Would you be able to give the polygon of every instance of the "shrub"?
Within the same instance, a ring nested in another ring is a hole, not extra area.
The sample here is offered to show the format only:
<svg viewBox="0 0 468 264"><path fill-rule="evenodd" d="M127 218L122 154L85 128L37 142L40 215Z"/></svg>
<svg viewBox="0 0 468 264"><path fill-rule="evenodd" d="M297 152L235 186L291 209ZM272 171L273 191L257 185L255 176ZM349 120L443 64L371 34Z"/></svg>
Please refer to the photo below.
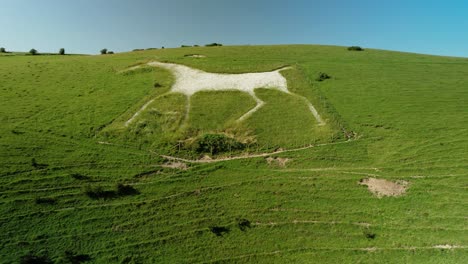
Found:
<svg viewBox="0 0 468 264"><path fill-rule="evenodd" d="M41 198L39 197L35 199L35 203L38 204L51 204L51 205L56 203L56 198Z"/></svg>
<svg viewBox="0 0 468 264"><path fill-rule="evenodd" d="M159 88L163 86L159 83L157 82L156 82L154 84L154 88Z"/></svg>
<svg viewBox="0 0 468 264"><path fill-rule="evenodd" d="M133 49L132 51L134 52L139 51L143 51L145 49Z"/></svg>
<svg viewBox="0 0 468 264"><path fill-rule="evenodd" d="M103 48L105 49L101 49L100 51L101 55L103 55L107 54L107 49Z"/></svg>
<svg viewBox="0 0 468 264"><path fill-rule="evenodd" d="M114 54L114 52L112 51L108 51L107 54Z"/></svg>
<svg viewBox="0 0 468 264"><path fill-rule="evenodd" d="M187 45L181 45L182 48L192 47L193 46Z"/></svg>
<svg viewBox="0 0 468 264"><path fill-rule="evenodd" d="M227 233L231 230L229 228L225 227L218 226L214 226L209 228L211 232L215 234L217 236L221 236L225 233Z"/></svg>
<svg viewBox="0 0 468 264"><path fill-rule="evenodd" d="M326 73L322 73L321 71L316 79L316 81L323 81L327 79L329 79L332 77Z"/></svg>
<svg viewBox="0 0 468 264"><path fill-rule="evenodd" d="M118 184L117 187L117 194L120 196L135 195L141 193L133 187L129 185L122 184Z"/></svg>
<svg viewBox="0 0 468 264"><path fill-rule="evenodd" d="M89 186L85 188L85 193L89 198L94 199L108 199L116 197L116 192L112 190L104 190L101 186L95 187L94 188Z"/></svg>
<svg viewBox="0 0 468 264"><path fill-rule="evenodd" d="M5 53L6 52L5 48L1 47L0 48L0 53Z"/></svg>
<svg viewBox="0 0 468 264"><path fill-rule="evenodd" d="M352 51L364 51L364 49L359 46L352 46L347 48L349 49L347 50Z"/></svg>
<svg viewBox="0 0 468 264"><path fill-rule="evenodd" d="M59 51L59 55L65 55L65 49L63 48L62 47Z"/></svg>
<svg viewBox="0 0 468 264"><path fill-rule="evenodd" d="M211 44L207 44L204 46L209 47L222 46L222 44L218 43L209 43Z"/></svg>
<svg viewBox="0 0 468 264"><path fill-rule="evenodd" d="M32 49L28 52L32 55L36 55L38 53L36 49Z"/></svg>
<svg viewBox="0 0 468 264"><path fill-rule="evenodd" d="M211 155L227 151L237 150L245 148L245 144L239 142L233 138L227 136L223 134L206 134L196 141L196 151L200 153L210 153Z"/></svg>

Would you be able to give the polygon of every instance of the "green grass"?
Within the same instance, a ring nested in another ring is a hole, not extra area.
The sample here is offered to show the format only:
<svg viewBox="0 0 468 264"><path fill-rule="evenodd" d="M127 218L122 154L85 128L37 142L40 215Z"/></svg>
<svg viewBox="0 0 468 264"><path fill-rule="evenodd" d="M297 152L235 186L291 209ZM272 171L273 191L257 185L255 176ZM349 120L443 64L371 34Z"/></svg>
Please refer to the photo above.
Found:
<svg viewBox="0 0 468 264"><path fill-rule="evenodd" d="M46 255L58 263L65 263L65 251L88 255L93 263L464 263L468 257L467 207L468 203L468 107L468 59L441 57L367 49L363 52L350 52L344 47L294 45L290 46L250 46L182 48L133 52L104 56L0 56L0 216L0 263L17 263L25 254ZM187 121L185 95L166 94L175 78L163 69L144 68L125 73L121 70L151 60L180 63L207 71L232 73L269 71L287 65L293 66L283 73L294 96L267 89L257 89L255 94L267 104L243 122L234 122L256 104L251 97L238 92L199 92L192 97ZM226 133L239 138L252 137L257 141L249 152L265 152L280 148L290 149L311 144L326 144L307 149L274 155L291 159L286 168L268 165L264 157L205 164L190 164L186 171L161 167L166 161L159 155L166 154L195 158L200 156L180 144L204 134L213 132ZM377 198L357 181L370 176L392 180L407 180L410 185L405 196ZM93 200L85 194L87 189L100 186L105 190L114 190L118 183L133 185L141 194ZM326 121L327 126L318 126L300 95L312 102ZM123 124L150 99L155 99L127 128ZM230 231L218 237L209 230L214 226L225 227ZM242 232L237 225L238 219L249 219L251 227ZM322 82L314 81L321 71L333 77ZM451 250L433 248L445 244L462 246ZM203 54L207 58L189 58L185 54ZM346 134L355 135L354 140L346 141Z"/></svg>

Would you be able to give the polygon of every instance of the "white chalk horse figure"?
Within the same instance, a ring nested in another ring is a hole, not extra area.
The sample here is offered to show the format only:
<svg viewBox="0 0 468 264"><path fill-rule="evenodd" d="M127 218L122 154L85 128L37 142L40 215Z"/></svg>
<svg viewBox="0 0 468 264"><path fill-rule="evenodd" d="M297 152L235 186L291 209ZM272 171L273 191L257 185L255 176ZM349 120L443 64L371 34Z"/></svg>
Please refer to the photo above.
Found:
<svg viewBox="0 0 468 264"><path fill-rule="evenodd" d="M190 105L190 97L197 92L202 91L231 91L236 90L248 93L257 102L256 106L240 117L237 121L243 121L256 111L262 107L265 103L255 95L254 89L259 88L275 89L288 94L292 94L287 87L287 82L280 72L289 68L287 67L269 72L230 74L226 74L210 73L195 69L182 65L170 63L163 63L154 61L146 64L150 66L165 68L173 73L175 77L175 82L168 93L180 93L187 96L187 109L185 118L187 121ZM312 104L304 97L297 95L305 100L311 112L319 124L323 126L324 122ZM155 100L153 99L148 102L128 120L124 125L127 126L143 111ZM131 70L138 68L138 66L130 69Z"/></svg>

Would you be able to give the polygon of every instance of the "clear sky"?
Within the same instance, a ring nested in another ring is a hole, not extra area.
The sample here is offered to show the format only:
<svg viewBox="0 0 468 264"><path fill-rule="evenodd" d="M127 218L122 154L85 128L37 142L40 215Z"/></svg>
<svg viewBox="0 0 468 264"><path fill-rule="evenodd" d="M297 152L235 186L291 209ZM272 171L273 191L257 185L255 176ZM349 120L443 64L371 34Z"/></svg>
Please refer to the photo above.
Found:
<svg viewBox="0 0 468 264"><path fill-rule="evenodd" d="M100 49L107 48L116 52L131 50L137 48L164 47L177 47L183 44L191 45L218 42L227 45L252 44L323 44L348 46L357 45L365 47L432 54L468 57L468 1L398 0L280 0L120 0L0 0L0 47L4 47L8 50L27 51L33 48L43 52L56 52L63 47L70 53L98 53Z"/></svg>

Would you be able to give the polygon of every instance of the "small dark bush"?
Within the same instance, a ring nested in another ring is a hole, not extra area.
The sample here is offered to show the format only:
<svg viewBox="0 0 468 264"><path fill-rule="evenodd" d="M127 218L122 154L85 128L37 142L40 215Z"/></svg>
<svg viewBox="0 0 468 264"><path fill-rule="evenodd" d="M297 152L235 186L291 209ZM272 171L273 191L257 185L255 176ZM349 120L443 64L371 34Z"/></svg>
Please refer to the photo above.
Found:
<svg viewBox="0 0 468 264"><path fill-rule="evenodd" d="M65 49L63 48L62 47L59 51L59 55L65 55Z"/></svg>
<svg viewBox="0 0 468 264"><path fill-rule="evenodd" d="M65 251L65 258L72 264L79 264L83 262L86 262L91 260L91 258L89 255L85 254L78 254L72 251L67 251L69 250Z"/></svg>
<svg viewBox="0 0 468 264"><path fill-rule="evenodd" d="M69 175L71 176L71 177L77 180L89 180L90 178L91 177L87 176L77 173L73 173Z"/></svg>
<svg viewBox="0 0 468 264"><path fill-rule="evenodd" d="M204 45L207 47L211 47L222 46L222 44L218 43L212 43Z"/></svg>
<svg viewBox="0 0 468 264"><path fill-rule="evenodd" d="M364 49L359 46L352 46L347 48L349 49L347 50L352 51L364 51Z"/></svg>
<svg viewBox="0 0 468 264"><path fill-rule="evenodd" d="M1 47L0 48L0 53L5 53L6 52L5 48Z"/></svg>
<svg viewBox="0 0 468 264"><path fill-rule="evenodd" d="M28 52L32 55L36 55L38 53L36 49L32 49Z"/></svg>
<svg viewBox="0 0 468 264"><path fill-rule="evenodd" d="M145 49L133 49L132 51L136 52L137 51L143 51Z"/></svg>
<svg viewBox="0 0 468 264"><path fill-rule="evenodd" d="M212 226L214 227L210 227L210 231L216 235L217 236L221 236L226 233L229 233L230 231L230 229L226 227L216 226Z"/></svg>
<svg viewBox="0 0 468 264"><path fill-rule="evenodd" d="M20 263L23 264L53 264L52 260L47 256L37 256L31 254L31 253L22 257L21 256Z"/></svg>
<svg viewBox="0 0 468 264"><path fill-rule="evenodd" d="M119 184L117 186L117 194L120 196L135 195L140 193L139 191L132 186L131 185Z"/></svg>
<svg viewBox="0 0 468 264"><path fill-rule="evenodd" d="M192 47L193 46L187 45L181 45L182 48Z"/></svg>
<svg viewBox="0 0 468 264"><path fill-rule="evenodd" d="M107 199L114 198L118 195L117 194L115 191L111 190L104 190L101 186L95 187L94 188L89 186L85 188L85 193L89 198L94 199Z"/></svg>
<svg viewBox="0 0 468 264"><path fill-rule="evenodd" d="M35 203L38 204L51 204L51 205L56 203L56 198L41 198L39 197L35 199Z"/></svg>
<svg viewBox="0 0 468 264"><path fill-rule="evenodd" d="M192 47L199 47L199 45L195 45Z"/></svg>
<svg viewBox="0 0 468 264"><path fill-rule="evenodd" d="M251 222L249 220L245 219L238 219L238 226L241 231L245 231L247 228L251 228Z"/></svg>
<svg viewBox="0 0 468 264"><path fill-rule="evenodd" d="M222 152L235 150L239 150L245 148L245 144L239 142L233 138L231 138L223 134L204 134L196 143L196 151L200 153L205 153L216 154Z"/></svg>
<svg viewBox="0 0 468 264"><path fill-rule="evenodd" d="M107 54L107 49L101 49L100 51L101 55L103 55Z"/></svg>
<svg viewBox="0 0 468 264"><path fill-rule="evenodd" d="M159 88L163 86L159 83L157 82L155 83L154 84L154 88Z"/></svg>
<svg viewBox="0 0 468 264"><path fill-rule="evenodd" d="M159 48L148 48L145 50L157 50Z"/></svg>
<svg viewBox="0 0 468 264"><path fill-rule="evenodd" d="M367 239L375 239L376 238L376 234L372 233L366 233L365 235Z"/></svg>
<svg viewBox="0 0 468 264"><path fill-rule="evenodd" d="M107 54L114 54L114 52L112 51L108 51Z"/></svg>
<svg viewBox="0 0 468 264"><path fill-rule="evenodd" d="M331 78L331 76L326 73L322 73L321 71L316 79L316 81L320 81L320 82Z"/></svg>
<svg viewBox="0 0 468 264"><path fill-rule="evenodd" d="M116 186L116 190L105 190L100 186L95 187L87 186L85 190L85 193L89 198L94 199L109 199L116 198L124 196L136 195L140 193L138 190L131 186L129 185L119 184Z"/></svg>

